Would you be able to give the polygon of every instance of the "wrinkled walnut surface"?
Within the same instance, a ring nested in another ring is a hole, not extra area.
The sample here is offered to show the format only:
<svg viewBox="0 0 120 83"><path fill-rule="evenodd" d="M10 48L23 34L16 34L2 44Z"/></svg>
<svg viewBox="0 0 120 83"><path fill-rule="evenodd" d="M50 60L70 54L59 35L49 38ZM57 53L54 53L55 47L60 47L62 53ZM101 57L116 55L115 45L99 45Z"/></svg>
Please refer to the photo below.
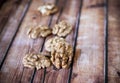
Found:
<svg viewBox="0 0 120 83"><path fill-rule="evenodd" d="M26 55L23 59L23 65L26 67L32 68L36 68L38 70L42 68L49 67L51 64L50 59L41 53L39 54L34 54L30 53L32 54L26 54Z"/></svg>
<svg viewBox="0 0 120 83"><path fill-rule="evenodd" d="M52 33L51 29L46 26L44 26L38 25L40 26L30 28L27 33L30 38L35 39L41 37L45 37L51 34Z"/></svg>
<svg viewBox="0 0 120 83"><path fill-rule="evenodd" d="M53 34L57 34L58 36L63 37L67 36L71 31L72 30L72 26L66 22L64 21L59 22L57 25L56 23L52 31Z"/></svg>
<svg viewBox="0 0 120 83"><path fill-rule="evenodd" d="M46 4L42 6L38 7L38 11L40 11L43 16L44 16L56 13L58 10L58 8L53 4L49 4L51 3L47 4Z"/></svg>
<svg viewBox="0 0 120 83"><path fill-rule="evenodd" d="M55 67L59 69L62 68L68 68L70 66L72 59L73 54L71 53L73 53L73 49L71 45L66 42L65 39L59 37L55 37L50 39L45 43L45 48L46 50L51 52L51 60Z"/></svg>
<svg viewBox="0 0 120 83"><path fill-rule="evenodd" d="M65 39L58 37L54 37L50 39L45 42L45 49L50 52L51 50L57 48L55 47L59 42L63 43L61 42L65 42Z"/></svg>

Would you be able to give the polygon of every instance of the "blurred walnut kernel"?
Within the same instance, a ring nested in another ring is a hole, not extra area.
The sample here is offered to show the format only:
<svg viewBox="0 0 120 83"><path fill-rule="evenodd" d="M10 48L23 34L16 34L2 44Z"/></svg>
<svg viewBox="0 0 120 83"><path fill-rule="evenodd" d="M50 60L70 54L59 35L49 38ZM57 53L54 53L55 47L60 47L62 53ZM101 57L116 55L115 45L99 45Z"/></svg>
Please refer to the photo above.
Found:
<svg viewBox="0 0 120 83"><path fill-rule="evenodd" d="M53 50L51 49L56 49L56 45L60 43L61 41L61 43L66 41L65 40L65 39L58 37L53 37L55 38L51 38L45 42L45 49L50 52Z"/></svg>
<svg viewBox="0 0 120 83"><path fill-rule="evenodd" d="M51 52L51 61L54 65L55 67L59 69L62 68L68 68L70 66L72 59L73 54L71 53L73 53L73 49L71 45L66 42L65 39L59 37L55 37L50 39L45 43L45 48L46 50Z"/></svg>
<svg viewBox="0 0 120 83"><path fill-rule="evenodd" d="M57 25L56 23L52 31L53 34L57 34L58 36L63 37L67 36L71 31L72 30L72 26L68 23L64 21L59 22Z"/></svg>
<svg viewBox="0 0 120 83"><path fill-rule="evenodd" d="M44 26L38 25L40 26L30 28L27 33L30 38L35 39L41 37L45 37L51 34L52 32L52 30L46 26Z"/></svg>
<svg viewBox="0 0 120 83"><path fill-rule="evenodd" d="M46 4L42 6L38 7L38 11L40 11L40 13L44 16L53 14L57 12L58 10L58 8L53 4L47 3L49 4Z"/></svg>
<svg viewBox="0 0 120 83"><path fill-rule="evenodd" d="M32 54L26 54L26 55L23 59L23 65L26 67L33 68L37 68L37 70L41 69L42 68L49 67L51 64L50 59L43 54L42 53L38 54L34 54L30 53Z"/></svg>

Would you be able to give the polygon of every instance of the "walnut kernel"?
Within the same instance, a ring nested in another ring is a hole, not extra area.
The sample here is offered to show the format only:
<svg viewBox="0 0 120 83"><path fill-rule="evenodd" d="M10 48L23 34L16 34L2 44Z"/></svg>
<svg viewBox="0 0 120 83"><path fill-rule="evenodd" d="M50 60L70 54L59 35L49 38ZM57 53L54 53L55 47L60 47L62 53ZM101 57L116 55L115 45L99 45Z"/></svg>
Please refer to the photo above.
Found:
<svg viewBox="0 0 120 83"><path fill-rule="evenodd" d="M50 58L48 58L41 53L39 54L34 54L30 53L32 54L26 54L26 55L23 59L23 65L26 67L33 68L37 68L37 70L41 69L42 68L49 67L51 64L50 60L48 59Z"/></svg>
<svg viewBox="0 0 120 83"><path fill-rule="evenodd" d="M57 34L58 36L63 37L67 36L71 31L72 30L72 26L66 22L64 21L59 22L57 25L56 23L52 31L53 34Z"/></svg>
<svg viewBox="0 0 120 83"><path fill-rule="evenodd" d="M38 26L33 28L33 27L29 29L27 33L30 38L35 39L41 37L45 37L51 34L52 33L51 29L46 26L42 26L40 25Z"/></svg>
<svg viewBox="0 0 120 83"><path fill-rule="evenodd" d="M43 16L53 14L57 12L58 10L58 8L53 4L49 4L51 3L47 4L46 4L42 6L38 7L38 11L40 11Z"/></svg>

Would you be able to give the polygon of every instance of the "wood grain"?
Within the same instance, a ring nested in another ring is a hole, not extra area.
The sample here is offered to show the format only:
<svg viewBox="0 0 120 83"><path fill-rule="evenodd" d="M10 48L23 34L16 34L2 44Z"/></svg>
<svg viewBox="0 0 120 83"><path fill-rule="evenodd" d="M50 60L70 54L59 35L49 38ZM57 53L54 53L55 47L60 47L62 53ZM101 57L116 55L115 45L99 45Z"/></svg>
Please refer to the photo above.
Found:
<svg viewBox="0 0 120 83"><path fill-rule="evenodd" d="M119 12L120 6L120 1L118 0L109 0L108 7L109 7L108 10L109 8L108 12L109 10L108 15L109 15L108 18L108 82L111 83L120 83L120 19L119 21L120 15L120 10Z"/></svg>
<svg viewBox="0 0 120 83"><path fill-rule="evenodd" d="M22 0L7 0L7 1L6 0L2 1L0 3L1 4L1 8L0 8L0 24L2 25L0 26L0 34L2 31L4 27L7 23L10 17L14 16L15 13L16 13L16 11L18 9L19 5L21 5L21 2L23 2ZM24 1L25 3L27 0ZM3 4L2 2L4 2ZM2 4L1 3L2 3Z"/></svg>
<svg viewBox="0 0 120 83"><path fill-rule="evenodd" d="M28 0L23 0L25 1L22 1L20 5L16 8L14 8L14 13L12 13L11 18L10 16L5 26L4 27L4 28L0 35L0 48L1 46L0 51L1 54L0 55L0 67L2 65L2 61L3 61L6 55L6 51L7 52L12 40L14 35L17 30L20 23L20 21L22 21L24 14L27 9L26 9L28 4ZM5 14L3 11L3 15ZM10 11L8 12L7 10L8 14ZM13 12L12 10L11 12ZM3 17L5 16L1 16ZM2 26L2 23L1 24Z"/></svg>
<svg viewBox="0 0 120 83"><path fill-rule="evenodd" d="M106 20L105 10L107 6L106 5L105 0L32 0L32 2L30 6L26 15L25 15L25 11L27 10L28 4L30 4L30 0L6 0L2 5L3 0L0 0L0 13L0 83L16 83L20 82L25 83L67 83L71 82L72 83L105 83L104 74L105 76L104 69L105 60L104 56L106 51L108 53L108 66L107 64L108 70L108 83L120 83L120 51L119 53L120 47L120 19L119 21L120 15L120 1L118 0L108 0L108 27L104 26L106 25L105 19ZM49 39L55 35L51 35L46 38L40 38L35 40L31 39L29 39L27 35L27 31L30 26L36 26L40 24L43 25L47 25L51 27L49 28L53 28L54 24L59 22L61 20L65 20L70 23L73 27L73 29L71 33L65 38L70 44L76 47L74 50L75 50L73 65L71 68L67 69L62 69L58 70L53 67L47 68L36 71L36 69L31 69L23 67L22 60L26 53L38 53L42 51L45 52L44 43ZM50 16L41 16L41 15L36 9L41 5L45 3L49 3L49 2L57 5L59 9L58 13L55 14ZM105 35L106 29L104 28L108 28L108 37L107 41L108 43L108 47L107 46L105 42ZM78 35L76 43L78 45L75 45L75 43L77 28L79 29L78 31ZM106 49L104 47L108 48L108 51L104 50ZM79 8L82 7L82 9ZM21 19L24 18L24 20Z"/></svg>
<svg viewBox="0 0 120 83"><path fill-rule="evenodd" d="M104 0L89 0L84 0L80 19L80 23L79 28L77 41L76 52L74 58L73 68L71 80L71 83L103 83L104 81L104 74L103 70L104 58L104 5L100 6L98 5L104 4Z"/></svg>
<svg viewBox="0 0 120 83"><path fill-rule="evenodd" d="M33 71L33 69L23 68L22 59L25 55L27 53L39 53L39 51L41 48L43 40L43 38L42 38L35 40L29 39L27 35L26 36L27 31L30 26L35 26L39 24L46 25L47 25L50 18L49 16L47 17L42 17L38 11L35 10L38 8L42 3L43 5L43 1L37 0L33 0L30 8L28 11L28 12L17 34L16 35L16 36L9 51L4 63L1 69L1 70L0 74L1 72L0 78L2 82L26 82L24 83L30 82ZM7 79L9 80L4 80Z"/></svg>

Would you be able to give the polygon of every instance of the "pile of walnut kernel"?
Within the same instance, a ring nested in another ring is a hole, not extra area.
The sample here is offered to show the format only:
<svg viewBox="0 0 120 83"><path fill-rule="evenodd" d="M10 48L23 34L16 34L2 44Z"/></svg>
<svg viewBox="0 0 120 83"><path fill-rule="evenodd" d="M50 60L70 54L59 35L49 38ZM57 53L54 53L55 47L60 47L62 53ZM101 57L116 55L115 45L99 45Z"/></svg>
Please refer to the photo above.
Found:
<svg viewBox="0 0 120 83"><path fill-rule="evenodd" d="M65 21L60 21L57 25L56 23L52 29L46 26L38 25L39 26L29 28L28 33L27 31L27 36L28 34L29 38L36 39L40 37L46 37L51 34L58 35L54 37L49 39L45 42L45 50L49 52L50 56L51 57L47 57L43 52L37 54L31 53L25 55L22 62L23 62L24 67L32 68L36 68L38 70L42 68L49 67L50 67L52 63L57 69L64 68L69 68L70 65L72 60L73 55L72 52L73 54L73 49L72 45L71 45L63 38L61 37L66 37L71 31L72 30L72 26L68 23ZM54 13L58 11L58 9L55 5L51 4L47 4L43 6L38 7L38 11L40 11L42 15L49 15Z"/></svg>

